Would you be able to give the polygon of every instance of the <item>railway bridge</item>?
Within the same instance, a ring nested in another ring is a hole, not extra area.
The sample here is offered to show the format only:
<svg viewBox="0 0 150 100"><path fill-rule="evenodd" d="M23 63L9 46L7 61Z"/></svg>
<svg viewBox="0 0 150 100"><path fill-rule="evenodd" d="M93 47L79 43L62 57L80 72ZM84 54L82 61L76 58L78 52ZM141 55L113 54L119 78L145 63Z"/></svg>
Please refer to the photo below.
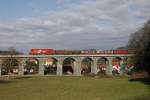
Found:
<svg viewBox="0 0 150 100"><path fill-rule="evenodd" d="M37 69L34 69L34 68L29 70L30 73L29 74L33 75L32 71L33 72L35 70L36 74L34 75L41 75L41 76L45 75L45 66L49 64L53 66L55 70L54 72L56 72L55 75L59 75L60 76L66 74L68 74L76 76L80 76L86 71L90 73L97 74L99 70L100 66L105 67L106 75L112 75L113 63L114 65L113 61L119 62L118 63L120 67L121 68L125 67L127 63L127 60L131 59L133 55L131 54L95 54L83 55L79 54L81 55L12 55L14 56L6 55L0 55L0 77L3 73L3 69L4 71L5 66L3 63L3 61L4 59L13 58L17 59L19 62L19 64L17 66L16 75L23 75L27 74L26 71L27 71L29 66L27 66L27 61L29 61L32 59L34 59L36 61L35 64L38 64ZM53 59L54 62L52 63L46 61L49 59ZM90 62L88 64L84 64L85 60L86 61ZM67 66L71 66L71 68L65 67ZM66 59L68 59L68 60L65 64ZM123 73L123 69L122 71L119 73ZM71 63L68 65L69 61ZM71 73L67 72L70 71ZM118 60L115 60L116 59Z"/></svg>

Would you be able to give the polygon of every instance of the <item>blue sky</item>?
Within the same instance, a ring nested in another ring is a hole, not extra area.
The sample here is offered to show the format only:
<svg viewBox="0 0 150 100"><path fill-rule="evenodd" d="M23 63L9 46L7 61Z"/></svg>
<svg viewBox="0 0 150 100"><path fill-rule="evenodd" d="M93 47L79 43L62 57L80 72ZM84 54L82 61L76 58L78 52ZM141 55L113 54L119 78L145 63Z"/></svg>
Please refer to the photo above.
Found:
<svg viewBox="0 0 150 100"><path fill-rule="evenodd" d="M31 17L38 16L42 15L43 11L44 13L49 11L50 10L55 10L58 8L56 7L57 5L55 1L56 0L0 0L0 10L1 14L0 19L7 20L19 18L24 17Z"/></svg>
<svg viewBox="0 0 150 100"><path fill-rule="evenodd" d="M0 19L3 20L13 20L18 18L31 17L41 16L45 15L50 11L58 11L66 9L68 7L66 3L75 4L79 3L79 0L65 0L65 2L64 3L59 0L0 0L0 10L1 14Z"/></svg>
<svg viewBox="0 0 150 100"><path fill-rule="evenodd" d="M43 48L66 49L88 49L92 48L97 49L111 49L126 45L131 34L135 32L142 27L145 22L149 19L150 15L150 0L0 0L0 49L7 49L10 47L14 47L19 50L24 52L28 52L32 48Z"/></svg>

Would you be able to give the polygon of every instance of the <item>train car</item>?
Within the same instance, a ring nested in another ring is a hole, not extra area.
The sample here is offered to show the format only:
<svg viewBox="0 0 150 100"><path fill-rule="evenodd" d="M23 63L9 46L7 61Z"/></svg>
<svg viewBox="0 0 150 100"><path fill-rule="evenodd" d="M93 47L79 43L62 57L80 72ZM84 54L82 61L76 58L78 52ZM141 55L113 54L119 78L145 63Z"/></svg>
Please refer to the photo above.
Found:
<svg viewBox="0 0 150 100"><path fill-rule="evenodd" d="M64 54L66 52L63 50L55 50L55 54Z"/></svg>
<svg viewBox="0 0 150 100"><path fill-rule="evenodd" d="M113 50L113 54L129 54L128 50Z"/></svg>
<svg viewBox="0 0 150 100"><path fill-rule="evenodd" d="M74 51L72 50L64 50L64 54L73 54Z"/></svg>
<svg viewBox="0 0 150 100"><path fill-rule="evenodd" d="M72 54L81 54L81 50L72 50Z"/></svg>
<svg viewBox="0 0 150 100"><path fill-rule="evenodd" d="M55 50L55 54L64 54L68 55L71 54L81 54L81 51L79 50Z"/></svg>
<svg viewBox="0 0 150 100"><path fill-rule="evenodd" d="M96 53L99 54L113 54L113 50L97 50Z"/></svg>
<svg viewBox="0 0 150 100"><path fill-rule="evenodd" d="M37 55L41 54L40 55L44 54L45 55L55 54L55 50L51 49L31 49L29 54Z"/></svg>
<svg viewBox="0 0 150 100"><path fill-rule="evenodd" d="M96 54L97 51L94 49L90 49L86 50L81 50L81 54Z"/></svg>
<svg viewBox="0 0 150 100"><path fill-rule="evenodd" d="M135 54L136 53L135 49L129 49L128 52L130 54Z"/></svg>

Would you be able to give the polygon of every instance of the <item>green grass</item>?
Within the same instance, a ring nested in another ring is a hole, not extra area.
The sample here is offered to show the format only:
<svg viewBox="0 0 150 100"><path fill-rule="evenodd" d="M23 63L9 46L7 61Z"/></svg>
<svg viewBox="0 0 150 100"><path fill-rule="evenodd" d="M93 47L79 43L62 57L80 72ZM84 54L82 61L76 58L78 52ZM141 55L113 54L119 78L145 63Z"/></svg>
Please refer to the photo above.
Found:
<svg viewBox="0 0 150 100"><path fill-rule="evenodd" d="M53 76L51 77L32 77L28 78L12 79L8 81L0 81L0 100L150 100L150 90L149 86L144 84L140 82L129 82L127 78L101 78L81 77L72 77L68 76L68 77L63 76L61 77Z"/></svg>

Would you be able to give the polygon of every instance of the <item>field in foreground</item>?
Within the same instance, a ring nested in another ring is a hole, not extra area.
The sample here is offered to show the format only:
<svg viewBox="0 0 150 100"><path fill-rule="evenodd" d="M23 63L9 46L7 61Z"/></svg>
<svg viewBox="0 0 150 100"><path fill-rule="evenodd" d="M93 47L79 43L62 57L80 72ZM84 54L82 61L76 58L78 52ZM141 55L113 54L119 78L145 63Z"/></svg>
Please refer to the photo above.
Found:
<svg viewBox="0 0 150 100"><path fill-rule="evenodd" d="M127 78L101 78L81 77L67 77L61 76L63 77L57 77L54 76L50 77L29 77L17 79L15 79L7 81L0 81L0 100L150 100L150 87L140 82L129 82Z"/></svg>

